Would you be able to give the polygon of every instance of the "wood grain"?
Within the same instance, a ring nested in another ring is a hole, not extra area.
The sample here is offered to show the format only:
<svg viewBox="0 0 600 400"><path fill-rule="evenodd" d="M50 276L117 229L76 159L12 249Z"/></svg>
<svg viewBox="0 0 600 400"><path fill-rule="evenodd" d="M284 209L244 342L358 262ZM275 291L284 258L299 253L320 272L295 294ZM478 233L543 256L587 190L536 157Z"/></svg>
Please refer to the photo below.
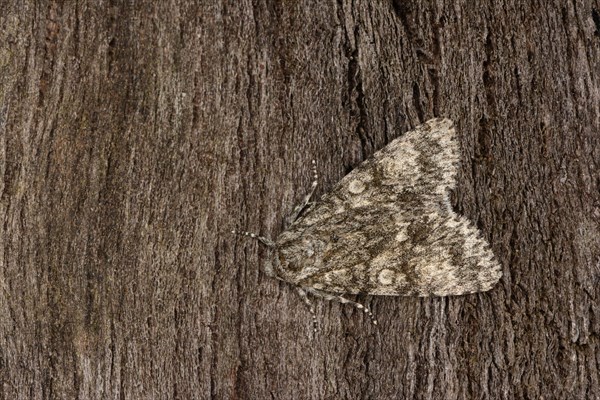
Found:
<svg viewBox="0 0 600 400"><path fill-rule="evenodd" d="M597 24L599 1L406 1L200 2L188 0L142 1L1 1L0 11L0 399L193 399L429 399L600 398L600 35ZM256 243L230 236L230 229L250 229L275 238L286 216L310 188L310 159L317 159L324 193L354 166L403 132L436 115L453 119L459 131L463 161L453 205L479 225L503 265L503 277L496 289L484 294L447 298L357 297L375 311L381 325L377 328L352 307L316 301L321 333L313 338L310 314L293 289L260 272L267 252Z"/></svg>

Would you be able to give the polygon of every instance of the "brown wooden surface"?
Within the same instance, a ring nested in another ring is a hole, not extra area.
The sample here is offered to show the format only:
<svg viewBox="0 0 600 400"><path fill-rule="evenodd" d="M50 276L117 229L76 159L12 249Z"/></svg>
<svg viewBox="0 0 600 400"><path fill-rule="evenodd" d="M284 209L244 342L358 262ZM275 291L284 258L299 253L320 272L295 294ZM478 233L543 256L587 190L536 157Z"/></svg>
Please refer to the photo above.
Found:
<svg viewBox="0 0 600 400"><path fill-rule="evenodd" d="M246 2L150 1L41 1L1 0L0 15L0 397L4 399L209 399L514 399L600 399L600 27L593 22L600 9L599 1L313 1ZM310 314L292 287L266 277L260 270L267 252L256 243L230 236L231 228L254 230L273 237L282 231L284 218L310 188L310 159L318 160L322 194L354 166L406 130L433 116L452 117L460 132L463 162L453 204L481 228L503 265L504 277L490 293L452 298L358 298L373 308L381 324L378 328L352 307L315 300L321 332L312 339Z"/></svg>

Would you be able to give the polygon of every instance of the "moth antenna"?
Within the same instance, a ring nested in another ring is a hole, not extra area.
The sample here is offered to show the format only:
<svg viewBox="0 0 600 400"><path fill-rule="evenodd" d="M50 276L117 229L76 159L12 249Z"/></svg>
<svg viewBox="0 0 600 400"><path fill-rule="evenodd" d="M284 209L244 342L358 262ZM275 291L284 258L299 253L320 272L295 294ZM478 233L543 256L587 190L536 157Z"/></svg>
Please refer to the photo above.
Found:
<svg viewBox="0 0 600 400"><path fill-rule="evenodd" d="M265 237L252 233L245 231L240 231L232 230L231 233L243 236L246 236L255 239L259 241L265 245L271 248L275 248L275 242Z"/></svg>
<svg viewBox="0 0 600 400"><path fill-rule="evenodd" d="M313 332L316 333L318 332L318 327L316 315L315 310L306 292L302 287L298 286L297 285L296 289L302 299L306 305L307 305L312 316L313 324Z"/></svg>
<svg viewBox="0 0 600 400"><path fill-rule="evenodd" d="M308 291L314 295L318 296L330 301L334 300L339 302L343 304L351 304L355 307L369 316L371 320L374 325L378 325L377 319L374 316L370 309L362 304L348 299L340 295L336 295L325 292L311 288L308 288Z"/></svg>
<svg viewBox="0 0 600 400"><path fill-rule="evenodd" d="M297 206L295 208L292 213L288 219L288 223L291 223L295 221L303 210L310 204L310 201L315 192L318 185L318 179L319 177L317 172L316 161L313 159L311 163L312 165L313 181L311 185L311 190L305 197L301 203Z"/></svg>
<svg viewBox="0 0 600 400"><path fill-rule="evenodd" d="M304 206L309 203L310 200L314 194L317 186L318 186L318 182L319 176L317 171L316 162L314 159L311 161L312 167L313 177L313 181L311 185L311 189L310 193L306 196L303 202Z"/></svg>

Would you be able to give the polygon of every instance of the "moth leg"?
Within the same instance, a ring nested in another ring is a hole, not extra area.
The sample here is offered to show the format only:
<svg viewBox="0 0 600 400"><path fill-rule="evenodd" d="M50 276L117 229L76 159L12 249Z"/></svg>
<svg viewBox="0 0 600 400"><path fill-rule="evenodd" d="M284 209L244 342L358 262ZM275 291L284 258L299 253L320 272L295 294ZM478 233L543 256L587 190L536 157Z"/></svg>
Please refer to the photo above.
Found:
<svg viewBox="0 0 600 400"><path fill-rule="evenodd" d="M302 299L306 305L307 305L312 316L313 324L313 330L315 333L318 331L317 326L317 320L315 310L306 292L302 287L298 286L297 285L296 289Z"/></svg>
<svg viewBox="0 0 600 400"><path fill-rule="evenodd" d="M301 203L295 207L292 213L287 220L287 223L290 224L296 220L300 214L305 208L307 205L311 204L310 200L314 194L315 191L318 184L318 176L316 166L316 161L312 159L312 170L314 179L311 186L311 190L305 197Z"/></svg>
<svg viewBox="0 0 600 400"><path fill-rule="evenodd" d="M321 291L313 288L306 288L308 292L318 297L320 297L330 301L334 300L344 304L348 303L354 305L358 309L364 312L370 317L373 324L376 325L378 324L376 319L371 311L365 306L357 302L344 298L343 296Z"/></svg>
<svg viewBox="0 0 600 400"><path fill-rule="evenodd" d="M275 243L271 240L262 236L260 236L256 234L244 231L240 231L232 230L231 233L234 234L251 237L251 238L256 239L267 246L271 248L275 248Z"/></svg>

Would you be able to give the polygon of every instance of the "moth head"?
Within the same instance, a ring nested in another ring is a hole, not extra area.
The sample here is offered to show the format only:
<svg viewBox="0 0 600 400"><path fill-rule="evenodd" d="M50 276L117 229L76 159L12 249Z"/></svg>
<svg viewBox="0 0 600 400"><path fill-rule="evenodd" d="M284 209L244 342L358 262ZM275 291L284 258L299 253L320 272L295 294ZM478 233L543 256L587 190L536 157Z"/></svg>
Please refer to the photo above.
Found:
<svg viewBox="0 0 600 400"><path fill-rule="evenodd" d="M323 252L325 243L309 235L295 235L294 233L287 231L280 236L277 241L274 253L273 262L273 273L277 276L289 282L296 283L304 278L323 262Z"/></svg>
<svg viewBox="0 0 600 400"><path fill-rule="evenodd" d="M323 241L311 235L306 235L285 231L278 239L276 243L271 240L253 233L245 232L232 231L232 233L249 237L257 240L267 246L271 251L271 255L264 265L264 271L268 276L278 278L292 283L296 283L313 271L315 267L321 264L323 260L323 252L325 245Z"/></svg>

